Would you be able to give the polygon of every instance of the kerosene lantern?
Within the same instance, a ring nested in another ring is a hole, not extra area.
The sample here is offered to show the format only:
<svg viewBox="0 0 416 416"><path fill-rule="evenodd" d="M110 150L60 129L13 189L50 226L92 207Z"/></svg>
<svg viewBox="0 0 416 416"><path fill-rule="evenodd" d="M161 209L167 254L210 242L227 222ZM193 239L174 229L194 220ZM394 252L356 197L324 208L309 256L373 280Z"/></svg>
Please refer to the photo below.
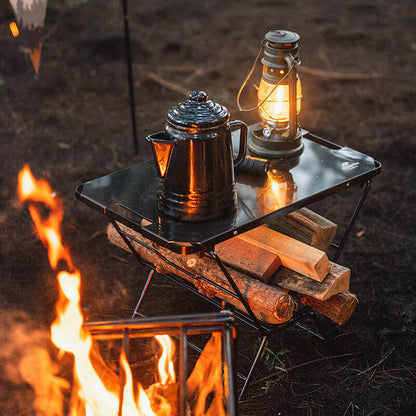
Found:
<svg viewBox="0 0 416 416"><path fill-rule="evenodd" d="M301 108L301 85L297 69L300 62L298 52L298 46L299 34L284 30L273 30L268 32L262 42L262 47L250 72L240 89L237 99L237 103L241 111L251 111L258 109L261 121L249 127L248 148L250 152L261 157L270 159L296 156L302 152L303 146L298 116ZM242 109L240 105L240 95L260 58L262 65L262 76L257 91L257 105L250 109Z"/></svg>

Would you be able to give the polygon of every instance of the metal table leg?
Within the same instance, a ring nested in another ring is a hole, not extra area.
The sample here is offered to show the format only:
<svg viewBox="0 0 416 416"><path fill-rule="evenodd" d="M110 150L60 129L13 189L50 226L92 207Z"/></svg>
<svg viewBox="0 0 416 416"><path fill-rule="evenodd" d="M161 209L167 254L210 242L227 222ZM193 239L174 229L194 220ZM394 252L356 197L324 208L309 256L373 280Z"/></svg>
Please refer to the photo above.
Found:
<svg viewBox="0 0 416 416"><path fill-rule="evenodd" d="M355 208L349 223L339 244L332 243L331 246L336 248L336 251L332 261L336 262L339 257L348 238L354 224L362 207L370 189L371 185L371 180L367 180L361 197Z"/></svg>

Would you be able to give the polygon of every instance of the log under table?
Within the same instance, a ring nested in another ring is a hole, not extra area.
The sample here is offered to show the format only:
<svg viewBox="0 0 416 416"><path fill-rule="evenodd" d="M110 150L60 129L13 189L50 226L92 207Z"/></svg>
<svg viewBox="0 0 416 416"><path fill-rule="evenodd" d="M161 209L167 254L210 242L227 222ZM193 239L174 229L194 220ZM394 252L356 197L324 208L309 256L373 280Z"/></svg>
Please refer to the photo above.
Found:
<svg viewBox="0 0 416 416"><path fill-rule="evenodd" d="M238 173L236 177L238 208L234 215L209 222L180 222L165 217L157 211L157 194L158 178L153 161L144 162L84 183L76 188L76 198L108 217L126 244L139 261L149 267L150 271L132 317L139 314L140 306L156 269L154 264L144 261L133 245L144 243L133 236L135 232L173 253L184 255L194 253L211 257L221 269L231 289L223 289L205 276L197 275L171 261L152 246L145 245L145 249L151 250L162 260L176 269L179 273L162 273L166 277L219 308L224 308L224 302L217 298L211 298L198 291L192 283L177 274L185 273L190 279L202 280L206 285L212 285L242 303L244 311L235 310L236 319L260 332L262 339L247 376L240 375L245 381L239 397L243 394L269 335L303 319L309 308L300 309L289 321L279 325L270 325L258 319L220 258L213 250L216 244L335 194L352 186L362 184L364 188L343 234L338 243L333 245L336 251L333 260L337 260L369 191L372 178L380 172L381 164L369 156L347 147L341 147L303 130L304 151L299 157L273 162L271 174L285 182L291 196L277 206L270 202L270 175ZM121 229L118 222L126 226ZM131 229L133 234L125 230Z"/></svg>

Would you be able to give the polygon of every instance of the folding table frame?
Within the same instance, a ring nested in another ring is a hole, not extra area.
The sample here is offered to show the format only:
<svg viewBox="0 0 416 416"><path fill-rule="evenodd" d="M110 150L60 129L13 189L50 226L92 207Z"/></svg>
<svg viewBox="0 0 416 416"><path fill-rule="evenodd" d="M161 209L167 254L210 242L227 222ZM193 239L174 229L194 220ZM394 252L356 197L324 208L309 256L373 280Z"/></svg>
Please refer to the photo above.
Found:
<svg viewBox="0 0 416 416"><path fill-rule="evenodd" d="M359 183L364 186L360 199L354 208L348 224L338 244L332 244L336 251L333 260L337 260L346 242L370 189L372 178L380 172L381 164L372 158L348 147L342 147L303 130L304 151L299 157L274 163L273 168L283 175L287 182L285 186L293 186L293 199L284 206L270 209L261 201L262 195L270 191L267 184L267 175L237 174L236 179L238 202L238 209L234 215L211 222L192 223L178 222L160 215L157 209L157 194L158 178L152 161L145 162L84 183L76 188L76 198L108 217L137 260L149 267L150 271L138 300L133 316L139 315L140 307L155 272L155 267L142 259L134 248L133 241L152 251L168 264L195 280L201 279L240 301L244 307L245 311L234 310L234 314L239 321L258 331L262 338L259 346L247 375L236 374L245 380L239 398L243 395L268 338L273 333L293 324L297 324L312 312L306 307L296 312L292 319L281 325L271 325L260 321L255 315L214 249L215 244L284 215L330 196ZM154 248L147 245L119 227L117 222L121 223L154 242L169 249L173 252L183 254L199 253L215 260L233 290L224 289L205 276L195 275L172 262ZM175 274L165 272L164 276L222 310L225 304L219 299L212 299L200 293L192 284Z"/></svg>

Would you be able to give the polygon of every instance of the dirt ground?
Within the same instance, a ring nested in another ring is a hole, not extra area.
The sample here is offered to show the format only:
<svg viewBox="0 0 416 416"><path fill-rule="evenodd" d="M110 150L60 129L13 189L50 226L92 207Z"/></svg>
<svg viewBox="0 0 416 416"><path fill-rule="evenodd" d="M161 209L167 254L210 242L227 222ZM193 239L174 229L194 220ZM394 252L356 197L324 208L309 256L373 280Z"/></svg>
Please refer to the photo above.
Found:
<svg viewBox="0 0 416 416"><path fill-rule="evenodd" d="M215 100L228 107L232 116L252 123L257 116L238 113L235 98L239 87L253 61L264 33L272 29L289 29L301 34L302 126L320 136L370 155L383 164L339 262L352 270L351 289L361 301L350 321L341 328L322 317L321 322L335 339L328 344L294 327L279 333L271 342L255 377L260 378L276 372L276 377L252 385L239 405L240 415L416 415L416 366L415 205L416 105L416 8L414 0L394 2L388 0L236 1L146 0L129 2L136 100L137 132L140 143L139 156L133 154L121 3L117 1L49 1L39 75L35 75L22 40L12 38L8 28L9 16L2 10L0 16L0 300L0 414L5 415L34 415L33 392L17 372L19 359L38 345L45 345L57 295L55 275L48 266L45 250L33 233L28 211L20 207L16 197L17 173L28 162L36 176L46 178L63 199L65 206L63 236L83 277L82 302L94 319L129 317L146 272L130 255L109 245L105 235L106 219L74 199L74 189L77 184L151 158L150 149L143 138L148 134L162 129L168 108L186 98L181 91L203 89ZM143 307L150 315L207 310L199 301L175 289L160 278ZM317 205L316 210L341 226L348 218L361 192L357 187ZM254 348L245 347L244 354L254 354ZM163 86L160 79L172 84Z"/></svg>

